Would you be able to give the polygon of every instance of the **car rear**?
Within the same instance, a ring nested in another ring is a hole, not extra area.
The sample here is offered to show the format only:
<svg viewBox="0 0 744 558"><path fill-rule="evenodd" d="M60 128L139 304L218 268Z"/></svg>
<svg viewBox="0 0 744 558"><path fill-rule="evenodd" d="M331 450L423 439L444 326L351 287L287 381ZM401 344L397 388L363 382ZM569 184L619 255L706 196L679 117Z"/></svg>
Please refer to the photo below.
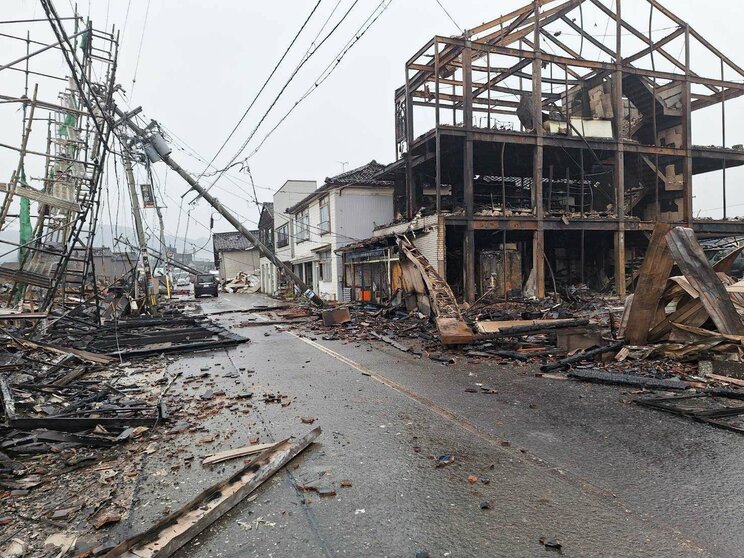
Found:
<svg viewBox="0 0 744 558"><path fill-rule="evenodd" d="M213 297L218 297L218 286L216 277L210 274L200 275L202 274L196 276L196 281L194 285L194 296L197 298L205 295L209 295Z"/></svg>

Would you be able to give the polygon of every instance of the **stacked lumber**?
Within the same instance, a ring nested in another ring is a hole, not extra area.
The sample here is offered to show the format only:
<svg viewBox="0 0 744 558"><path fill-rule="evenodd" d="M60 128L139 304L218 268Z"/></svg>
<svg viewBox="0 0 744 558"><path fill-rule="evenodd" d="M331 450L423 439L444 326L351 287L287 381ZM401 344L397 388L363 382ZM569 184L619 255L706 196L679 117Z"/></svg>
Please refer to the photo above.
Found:
<svg viewBox="0 0 744 558"><path fill-rule="evenodd" d="M627 298L621 332L628 345L657 344L649 354L687 360L697 358L706 353L722 353L724 359L741 361L744 350L744 283L728 275L734 262L744 248L738 247L714 265L709 262L691 229L659 223L654 230L646 256L639 273L635 294ZM682 275L672 275L673 269L679 269Z"/></svg>

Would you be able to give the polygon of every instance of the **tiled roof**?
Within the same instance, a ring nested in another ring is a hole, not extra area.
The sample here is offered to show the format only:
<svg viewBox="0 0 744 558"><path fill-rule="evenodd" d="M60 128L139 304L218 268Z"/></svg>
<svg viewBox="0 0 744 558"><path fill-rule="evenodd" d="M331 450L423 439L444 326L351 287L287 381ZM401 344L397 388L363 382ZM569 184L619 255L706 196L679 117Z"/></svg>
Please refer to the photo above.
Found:
<svg viewBox="0 0 744 558"><path fill-rule="evenodd" d="M250 250L255 246L240 233L236 231L230 231L232 232L217 233L213 233L212 237L214 252L233 251ZM258 231L251 231L254 235L258 236Z"/></svg>
<svg viewBox="0 0 744 558"><path fill-rule="evenodd" d="M326 184L371 184L388 185L392 184L391 182L377 179L376 176L386 168L386 166L378 163L373 159L370 163L329 178L324 179Z"/></svg>
<svg viewBox="0 0 744 558"><path fill-rule="evenodd" d="M326 179L324 185L319 188L285 211L287 213L292 214L305 207L324 193L340 186L349 186L353 185L368 186L392 186L394 182L376 179L376 176L386 168L385 165L380 164L373 160L365 165Z"/></svg>

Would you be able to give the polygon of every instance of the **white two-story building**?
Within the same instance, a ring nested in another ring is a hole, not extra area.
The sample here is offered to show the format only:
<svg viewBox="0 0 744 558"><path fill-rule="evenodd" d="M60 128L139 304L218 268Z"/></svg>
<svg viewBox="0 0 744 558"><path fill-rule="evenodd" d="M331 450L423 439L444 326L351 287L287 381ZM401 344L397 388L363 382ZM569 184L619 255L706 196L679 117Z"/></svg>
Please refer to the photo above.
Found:
<svg viewBox="0 0 744 558"><path fill-rule="evenodd" d="M293 259L294 247L290 241L291 229L290 217L287 213L287 209L302 200L317 189L317 182L308 180L288 180L275 192L271 209L265 206L262 208L261 221L259 225L259 230L268 218L267 212L271 211L271 225L273 237L273 248L278 258L282 261L288 263ZM262 291L268 294L273 294L285 286L286 280L269 259L262 256L260 260Z"/></svg>
<svg viewBox="0 0 744 558"><path fill-rule="evenodd" d="M363 166L326 179L323 185L286 209L286 216L278 209L275 195L275 229L278 253L283 242L289 243L283 247L295 272L325 300L345 300L343 285L343 268L341 257L334 252L339 248L371 236L375 226L390 222L393 218L393 183L375 178L385 166L373 161ZM282 225L280 219L289 217L289 221Z"/></svg>

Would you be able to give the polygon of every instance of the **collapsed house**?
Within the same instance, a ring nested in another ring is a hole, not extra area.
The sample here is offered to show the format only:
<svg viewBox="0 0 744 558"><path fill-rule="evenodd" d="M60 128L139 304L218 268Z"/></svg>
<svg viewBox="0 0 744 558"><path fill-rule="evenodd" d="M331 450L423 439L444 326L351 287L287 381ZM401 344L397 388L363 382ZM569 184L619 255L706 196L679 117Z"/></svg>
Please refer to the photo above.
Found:
<svg viewBox="0 0 744 558"><path fill-rule="evenodd" d="M524 290L539 297L562 286L580 284L624 294L644 255L651 229L658 220L690 227L700 236L744 233L743 222L723 220L693 218L693 178L712 172L723 184L722 206L726 205L726 170L744 164L744 148L726 142L726 104L744 93L744 71L687 24L655 0L633 4L633 11L600 0L536 1L455 37L435 36L405 63L406 82L395 94L395 136L397 160L377 176L394 182L395 222L391 227L414 230L424 217L434 246L432 263L462 299L471 303L488 289ZM696 115L705 115L708 128L720 122L718 145L695 145ZM599 37L585 27L588 21L606 22L607 31ZM394 231L382 229L374 233L380 237Z"/></svg>

